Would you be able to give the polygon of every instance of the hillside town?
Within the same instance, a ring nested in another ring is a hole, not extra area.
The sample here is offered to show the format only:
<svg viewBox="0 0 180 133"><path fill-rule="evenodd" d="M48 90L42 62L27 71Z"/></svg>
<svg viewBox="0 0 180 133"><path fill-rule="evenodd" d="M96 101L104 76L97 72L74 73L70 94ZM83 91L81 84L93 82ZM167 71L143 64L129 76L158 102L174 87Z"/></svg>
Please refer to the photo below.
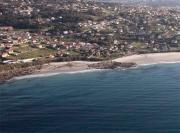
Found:
<svg viewBox="0 0 180 133"><path fill-rule="evenodd" d="M2 0L0 3L0 59L1 65L6 65L20 63L18 64L32 62L35 60L48 60L52 61L56 60L60 61L73 60L106 60L128 55L144 53L180 51L180 10L171 8L158 8L146 6L136 6L108 3L77 0L63 0L59 1L53 0L52 1L46 0Z"/></svg>

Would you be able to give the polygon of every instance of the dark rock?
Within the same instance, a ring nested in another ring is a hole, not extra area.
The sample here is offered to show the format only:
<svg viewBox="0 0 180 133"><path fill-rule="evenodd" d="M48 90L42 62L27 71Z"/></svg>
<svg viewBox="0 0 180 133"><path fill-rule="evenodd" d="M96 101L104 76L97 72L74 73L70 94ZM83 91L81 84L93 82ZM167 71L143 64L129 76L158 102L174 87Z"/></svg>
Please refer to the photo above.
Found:
<svg viewBox="0 0 180 133"><path fill-rule="evenodd" d="M128 63L123 62L122 64L122 62L108 61L107 62L103 62L91 64L90 63L89 68L102 69L108 69L123 68L128 68L136 66L136 64L134 63L130 63L126 62Z"/></svg>

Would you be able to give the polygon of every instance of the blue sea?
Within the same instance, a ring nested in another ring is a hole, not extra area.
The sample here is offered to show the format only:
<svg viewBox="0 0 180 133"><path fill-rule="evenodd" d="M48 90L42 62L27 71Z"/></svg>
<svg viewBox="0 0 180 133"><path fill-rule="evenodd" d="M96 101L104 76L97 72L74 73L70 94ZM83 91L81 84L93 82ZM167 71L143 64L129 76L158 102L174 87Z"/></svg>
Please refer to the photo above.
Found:
<svg viewBox="0 0 180 133"><path fill-rule="evenodd" d="M11 81L5 84L0 85L0 133L180 133L180 64L159 64L124 70L111 70L69 74L61 74L48 77L44 77L28 78L19 80Z"/></svg>

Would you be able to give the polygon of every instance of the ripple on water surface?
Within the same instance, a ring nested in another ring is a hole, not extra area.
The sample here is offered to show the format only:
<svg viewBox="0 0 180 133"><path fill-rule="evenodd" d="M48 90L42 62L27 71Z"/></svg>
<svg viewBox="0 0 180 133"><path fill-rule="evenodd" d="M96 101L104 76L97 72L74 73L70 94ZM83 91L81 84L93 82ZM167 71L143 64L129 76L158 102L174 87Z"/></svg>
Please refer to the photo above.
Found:
<svg viewBox="0 0 180 133"><path fill-rule="evenodd" d="M47 133L51 132L56 133L125 133L180 133L180 64L168 64L164 65L146 66L134 69L124 70L125 71L117 70L102 71L87 73L64 74L47 77L24 79L10 82L6 84L0 85L0 132L5 133Z"/></svg>

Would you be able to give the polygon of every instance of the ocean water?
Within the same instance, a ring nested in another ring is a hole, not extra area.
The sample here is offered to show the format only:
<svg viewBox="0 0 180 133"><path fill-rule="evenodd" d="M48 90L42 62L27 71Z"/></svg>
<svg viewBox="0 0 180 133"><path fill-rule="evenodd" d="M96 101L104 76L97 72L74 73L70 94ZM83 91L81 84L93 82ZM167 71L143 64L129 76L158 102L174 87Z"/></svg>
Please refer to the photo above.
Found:
<svg viewBox="0 0 180 133"><path fill-rule="evenodd" d="M63 74L47 77L23 79L9 82L0 86L0 133L180 133L180 64L166 64L164 65L155 65L126 70L114 70L91 72L83 73Z"/></svg>

